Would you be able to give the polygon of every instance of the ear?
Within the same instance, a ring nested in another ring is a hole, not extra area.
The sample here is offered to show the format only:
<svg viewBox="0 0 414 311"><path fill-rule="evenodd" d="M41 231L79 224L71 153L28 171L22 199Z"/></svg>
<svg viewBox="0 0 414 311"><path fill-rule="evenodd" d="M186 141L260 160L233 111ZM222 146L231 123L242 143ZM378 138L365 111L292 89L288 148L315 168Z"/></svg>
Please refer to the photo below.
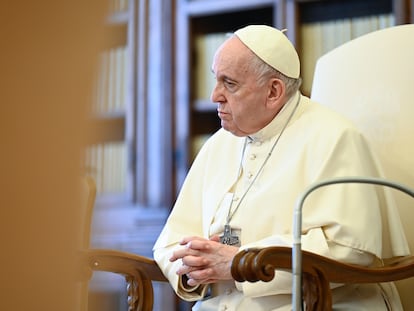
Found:
<svg viewBox="0 0 414 311"><path fill-rule="evenodd" d="M275 108L280 109L280 107L284 104L286 92L286 88L285 84L282 80L275 78L273 78L269 80L269 85L267 101L269 106L269 108Z"/></svg>

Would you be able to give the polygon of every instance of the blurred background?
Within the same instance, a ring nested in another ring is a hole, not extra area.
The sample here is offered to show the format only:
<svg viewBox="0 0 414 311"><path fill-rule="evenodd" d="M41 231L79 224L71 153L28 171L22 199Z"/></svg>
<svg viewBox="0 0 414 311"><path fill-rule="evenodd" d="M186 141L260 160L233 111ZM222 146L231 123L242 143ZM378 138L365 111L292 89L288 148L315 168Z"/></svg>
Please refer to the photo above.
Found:
<svg viewBox="0 0 414 311"><path fill-rule="evenodd" d="M1 199L2 266L1 310L21 309L52 310L58 304L60 310L76 310L76 290L69 286L73 271L74 238L80 236L82 212L76 190L77 177L84 175L92 176L96 181L98 193L93 215L91 243L93 247L113 248L151 257L153 244L170 210L187 171L199 149L206 139L220 127L214 105L208 100L214 81L210 68L215 49L225 40L227 34L248 24L268 24L287 30L287 35L296 46L302 62L303 93L311 95L314 66L318 57L344 43L369 32L395 25L414 22L414 0L194 0L150 0L63 1L40 0L15 2L3 0L0 6L0 53ZM103 273L95 273L90 283L91 310L127 310L125 283L119 276ZM156 302L156 310L188 310L190 305L179 305L168 286L157 284L157 290L164 299Z"/></svg>

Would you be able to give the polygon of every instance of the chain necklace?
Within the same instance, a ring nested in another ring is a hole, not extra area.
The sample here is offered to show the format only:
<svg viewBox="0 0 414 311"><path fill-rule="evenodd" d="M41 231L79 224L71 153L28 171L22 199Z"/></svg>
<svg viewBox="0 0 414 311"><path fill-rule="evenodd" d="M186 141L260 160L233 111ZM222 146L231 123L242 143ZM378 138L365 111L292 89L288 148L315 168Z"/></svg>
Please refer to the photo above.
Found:
<svg viewBox="0 0 414 311"><path fill-rule="evenodd" d="M220 242L224 244L231 245L240 245L240 241L238 235L232 235L232 230L230 224L230 222L235 214L239 208L242 202L253 185L258 177L261 173L272 154L282 135L287 126L294 114L299 104L301 96L300 97L300 93L294 108L290 114L288 118L276 139L271 148L265 159L251 182L248 186L246 190L243 194L234 210L232 212L232 206L234 201L235 191L234 189L233 195L228 212L225 225L224 226L224 231L222 236L220 236ZM243 148L238 172L237 178L239 178L241 174L243 161L247 144L249 138L246 137Z"/></svg>

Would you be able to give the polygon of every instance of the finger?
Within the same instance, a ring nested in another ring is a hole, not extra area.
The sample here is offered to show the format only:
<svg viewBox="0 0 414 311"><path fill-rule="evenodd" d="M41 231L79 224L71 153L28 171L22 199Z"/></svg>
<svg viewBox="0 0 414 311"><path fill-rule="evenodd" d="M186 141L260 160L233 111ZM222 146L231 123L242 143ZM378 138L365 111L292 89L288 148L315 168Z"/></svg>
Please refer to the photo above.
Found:
<svg viewBox="0 0 414 311"><path fill-rule="evenodd" d="M186 247L187 248L182 248L177 250L173 252L169 260L172 262L185 257L186 256L191 255L192 252L194 252L190 249Z"/></svg>
<svg viewBox="0 0 414 311"><path fill-rule="evenodd" d="M207 268L205 267L201 267L191 266L183 264L182 266L177 269L176 273L179 275L186 275L198 270L203 270ZM199 276L199 274L196 274L196 276Z"/></svg>
<svg viewBox="0 0 414 311"><path fill-rule="evenodd" d="M200 284L204 284L201 282L197 281L193 279L189 276L186 277L188 278L187 283L188 285L194 287L192 286L196 286Z"/></svg>
<svg viewBox="0 0 414 311"><path fill-rule="evenodd" d="M176 274L181 275L186 275L193 271L193 267L192 269L191 267L186 265L182 265L181 267L177 269Z"/></svg>
<svg viewBox="0 0 414 311"><path fill-rule="evenodd" d="M185 275L186 279L186 283L190 286L192 287L195 286L202 284L202 282L200 281L194 280L196 279L191 278L191 275L189 274L187 274Z"/></svg>
<svg viewBox="0 0 414 311"><path fill-rule="evenodd" d="M168 261L173 262L177 260L182 258L184 256L179 255L177 252L173 252L172 256L168 259L170 260Z"/></svg>
<svg viewBox="0 0 414 311"><path fill-rule="evenodd" d="M180 242L181 245L185 245L190 242L196 240L207 240L201 237L195 236L187 236L189 237L184 237Z"/></svg>
<svg viewBox="0 0 414 311"><path fill-rule="evenodd" d="M204 239L200 240L201 239L194 239L196 240L189 241L186 245L186 247L193 250L202 251L207 252L205 251L210 251L212 248L211 243L212 241Z"/></svg>
<svg viewBox="0 0 414 311"><path fill-rule="evenodd" d="M217 280L212 276L213 270L209 268L204 269L196 270L195 270L188 273L186 275L189 280L191 280L189 284L194 284L192 285L210 283L214 280Z"/></svg>
<svg viewBox="0 0 414 311"><path fill-rule="evenodd" d="M209 264L209 261L204 257L195 255L195 256L190 255L182 258L182 261L184 265L194 267L201 267L205 266Z"/></svg>

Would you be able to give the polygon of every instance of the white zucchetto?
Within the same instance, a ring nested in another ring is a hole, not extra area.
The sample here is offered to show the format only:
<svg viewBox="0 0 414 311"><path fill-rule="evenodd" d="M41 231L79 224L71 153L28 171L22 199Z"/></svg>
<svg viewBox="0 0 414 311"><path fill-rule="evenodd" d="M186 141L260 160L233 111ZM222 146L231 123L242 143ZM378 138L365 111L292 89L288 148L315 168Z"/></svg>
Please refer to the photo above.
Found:
<svg viewBox="0 0 414 311"><path fill-rule="evenodd" d="M283 32L273 27L265 25L250 25L236 31L235 34L246 46L262 60L275 69L287 76L293 78L299 78L300 74L300 63L298 55L294 46Z"/></svg>

